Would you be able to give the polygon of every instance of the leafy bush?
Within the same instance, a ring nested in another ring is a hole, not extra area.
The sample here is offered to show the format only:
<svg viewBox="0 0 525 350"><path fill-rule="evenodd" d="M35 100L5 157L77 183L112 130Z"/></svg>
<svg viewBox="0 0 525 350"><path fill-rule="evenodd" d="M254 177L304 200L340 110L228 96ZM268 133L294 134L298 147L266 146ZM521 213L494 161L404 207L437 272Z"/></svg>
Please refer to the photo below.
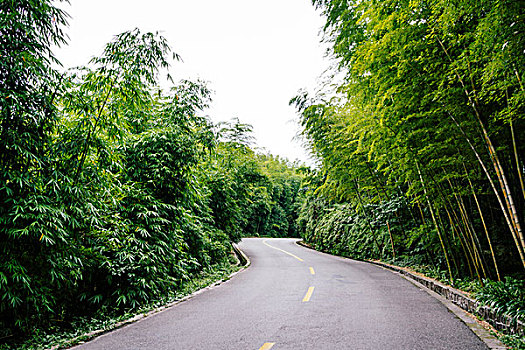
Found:
<svg viewBox="0 0 525 350"><path fill-rule="evenodd" d="M478 290L475 294L476 299L495 310L499 314L505 314L524 320L525 318L525 281L507 276L504 281L486 281L485 285Z"/></svg>

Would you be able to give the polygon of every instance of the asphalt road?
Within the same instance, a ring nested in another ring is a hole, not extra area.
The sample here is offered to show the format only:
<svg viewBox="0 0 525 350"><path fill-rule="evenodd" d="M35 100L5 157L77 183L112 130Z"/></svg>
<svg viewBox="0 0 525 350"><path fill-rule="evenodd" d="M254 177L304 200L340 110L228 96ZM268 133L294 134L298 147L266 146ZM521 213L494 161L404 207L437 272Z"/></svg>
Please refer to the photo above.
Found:
<svg viewBox="0 0 525 350"><path fill-rule="evenodd" d="M245 350L270 349L274 350L287 349L404 349L460 349L465 350L488 349L474 333L433 297L396 274L373 265L323 254L298 246L293 239L244 239L239 246L251 258L251 266L224 283L162 312L97 338L73 349L81 350L108 349L236 349Z"/></svg>

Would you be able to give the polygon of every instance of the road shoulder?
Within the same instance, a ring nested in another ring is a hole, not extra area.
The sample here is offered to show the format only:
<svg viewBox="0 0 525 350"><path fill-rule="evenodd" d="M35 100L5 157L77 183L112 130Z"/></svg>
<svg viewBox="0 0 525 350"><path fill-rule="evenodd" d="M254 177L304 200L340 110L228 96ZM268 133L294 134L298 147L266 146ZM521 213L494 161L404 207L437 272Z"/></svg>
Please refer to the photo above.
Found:
<svg viewBox="0 0 525 350"><path fill-rule="evenodd" d="M72 348L85 343L103 335L113 332L126 326L143 320L151 316L167 310L179 304L189 300L202 293L220 285L221 284L228 281L236 275L246 270L251 264L250 260L247 256L236 244L232 244L233 250L235 254L240 268L223 278L214 282L209 285L199 289L179 299L148 311L139 313L127 319L112 324L106 328L99 329L89 332L68 340L64 343L56 344L47 350L54 350L68 348Z"/></svg>

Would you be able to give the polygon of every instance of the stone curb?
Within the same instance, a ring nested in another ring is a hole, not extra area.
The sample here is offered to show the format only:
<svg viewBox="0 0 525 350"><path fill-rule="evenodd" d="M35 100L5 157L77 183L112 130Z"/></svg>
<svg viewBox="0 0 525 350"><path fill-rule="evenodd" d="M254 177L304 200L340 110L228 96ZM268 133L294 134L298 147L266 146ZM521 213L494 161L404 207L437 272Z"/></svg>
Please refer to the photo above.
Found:
<svg viewBox="0 0 525 350"><path fill-rule="evenodd" d="M397 272L419 283L429 289L442 296L467 312L477 315L492 325L498 331L504 330L512 334L518 334L523 335L525 330L525 324L521 321L504 314L499 314L491 308L483 305L478 301L468 296L463 292L450 286L445 285L441 283L413 273L397 266L375 261L368 261L368 262Z"/></svg>
<svg viewBox="0 0 525 350"><path fill-rule="evenodd" d="M402 273L392 268L375 263L376 262L366 261L378 266L400 276L427 293L439 301L460 319L464 324L470 328L472 332L486 344L489 349L494 350L504 350L508 348L495 336L487 329L478 322L475 317L465 310L460 307L449 299L440 294L408 275Z"/></svg>
<svg viewBox="0 0 525 350"><path fill-rule="evenodd" d="M161 312L178 304L188 300L198 295L227 281L237 274L246 269L251 263L249 259L241 249L234 243L232 243L233 249L242 267L241 269L214 283L198 290L182 298L154 309L144 313L136 315L128 319L116 323L110 326L106 329L99 329L74 338L67 342L69 344L59 345L55 345L47 350L68 349L72 349L77 346L92 340L97 337L112 332L129 324L134 323L152 315ZM73 343L75 345L67 345ZM78 342L79 339L83 339L82 340Z"/></svg>
<svg viewBox="0 0 525 350"><path fill-rule="evenodd" d="M398 274L418 287L423 287L426 292L441 302L473 331L490 349L497 350L507 349L507 347L486 329L476 322L473 318L469 317L468 313L481 316L489 323L492 323L484 317L486 314L496 316L494 311L485 306L480 306L479 302L469 297L462 292L452 287L444 285L428 278L417 275L399 267L380 262L367 260L359 260L365 262L373 264ZM298 245L317 251L316 249L302 241L296 241ZM517 331L523 332L523 322L517 321L518 325L522 328L517 328ZM512 319L508 316L504 315L497 318L506 317ZM509 326L510 323L504 324ZM353 260L357 259L346 258ZM332 255L334 254L326 253Z"/></svg>

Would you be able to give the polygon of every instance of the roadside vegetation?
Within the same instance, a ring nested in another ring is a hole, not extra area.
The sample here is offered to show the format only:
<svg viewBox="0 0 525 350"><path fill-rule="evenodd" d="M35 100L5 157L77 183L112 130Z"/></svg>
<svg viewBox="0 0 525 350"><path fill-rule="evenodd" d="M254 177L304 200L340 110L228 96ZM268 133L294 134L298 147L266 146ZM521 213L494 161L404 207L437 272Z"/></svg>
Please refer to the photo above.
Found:
<svg viewBox="0 0 525 350"><path fill-rule="evenodd" d="M314 94L301 92L290 102L297 107L305 141L319 161L319 167L307 175L304 184L308 195L299 215L298 228L305 241L319 249L360 259L378 259L400 265L414 267L455 286L471 288L483 302L523 319L525 255L525 173L525 71L525 8L521 1L499 0L467 1L420 1L390 0L382 1L312 0L325 17L324 37L334 61L334 76L341 82Z"/></svg>
<svg viewBox="0 0 525 350"><path fill-rule="evenodd" d="M311 95L303 91L290 102L297 107L305 141L319 165L311 170L271 155L256 152L250 126L235 118L215 125L204 113L213 96L205 81L172 81L169 68L179 59L162 36L133 29L118 35L84 67L61 69L51 48L66 44L67 14L53 6L53 0L7 0L0 2L0 255L0 348L32 348L61 343L63 338L82 336L82 332L107 327L132 315L173 301L236 270L230 244L247 235L282 237L300 236L315 248L358 259L376 259L409 267L469 292L497 311L524 319L525 224L525 90L524 86L525 6L513 0L449 1L388 0L382 1L312 0L326 17L325 40L331 47L336 75L344 79L324 93ZM524 337L505 335L501 338L514 348L525 349ZM168 79L171 89L161 89L161 80Z"/></svg>
<svg viewBox="0 0 525 350"><path fill-rule="evenodd" d="M292 236L296 234L297 196L302 178L296 165L272 155L257 153L252 143L251 126L234 119L215 125L203 112L211 102L212 93L203 81L172 81L168 68L180 58L173 53L165 39L157 33L143 33L136 29L116 35L103 51L83 67L60 69L51 48L66 44L67 14L53 6L53 1L6 0L0 3L0 255L0 348L36 347L53 344L63 334L75 335L79 324L88 329L124 318L131 314L174 300L202 285L225 277L234 270L230 243L239 241L242 235ZM166 90L160 87L160 79L168 79L172 87Z"/></svg>

